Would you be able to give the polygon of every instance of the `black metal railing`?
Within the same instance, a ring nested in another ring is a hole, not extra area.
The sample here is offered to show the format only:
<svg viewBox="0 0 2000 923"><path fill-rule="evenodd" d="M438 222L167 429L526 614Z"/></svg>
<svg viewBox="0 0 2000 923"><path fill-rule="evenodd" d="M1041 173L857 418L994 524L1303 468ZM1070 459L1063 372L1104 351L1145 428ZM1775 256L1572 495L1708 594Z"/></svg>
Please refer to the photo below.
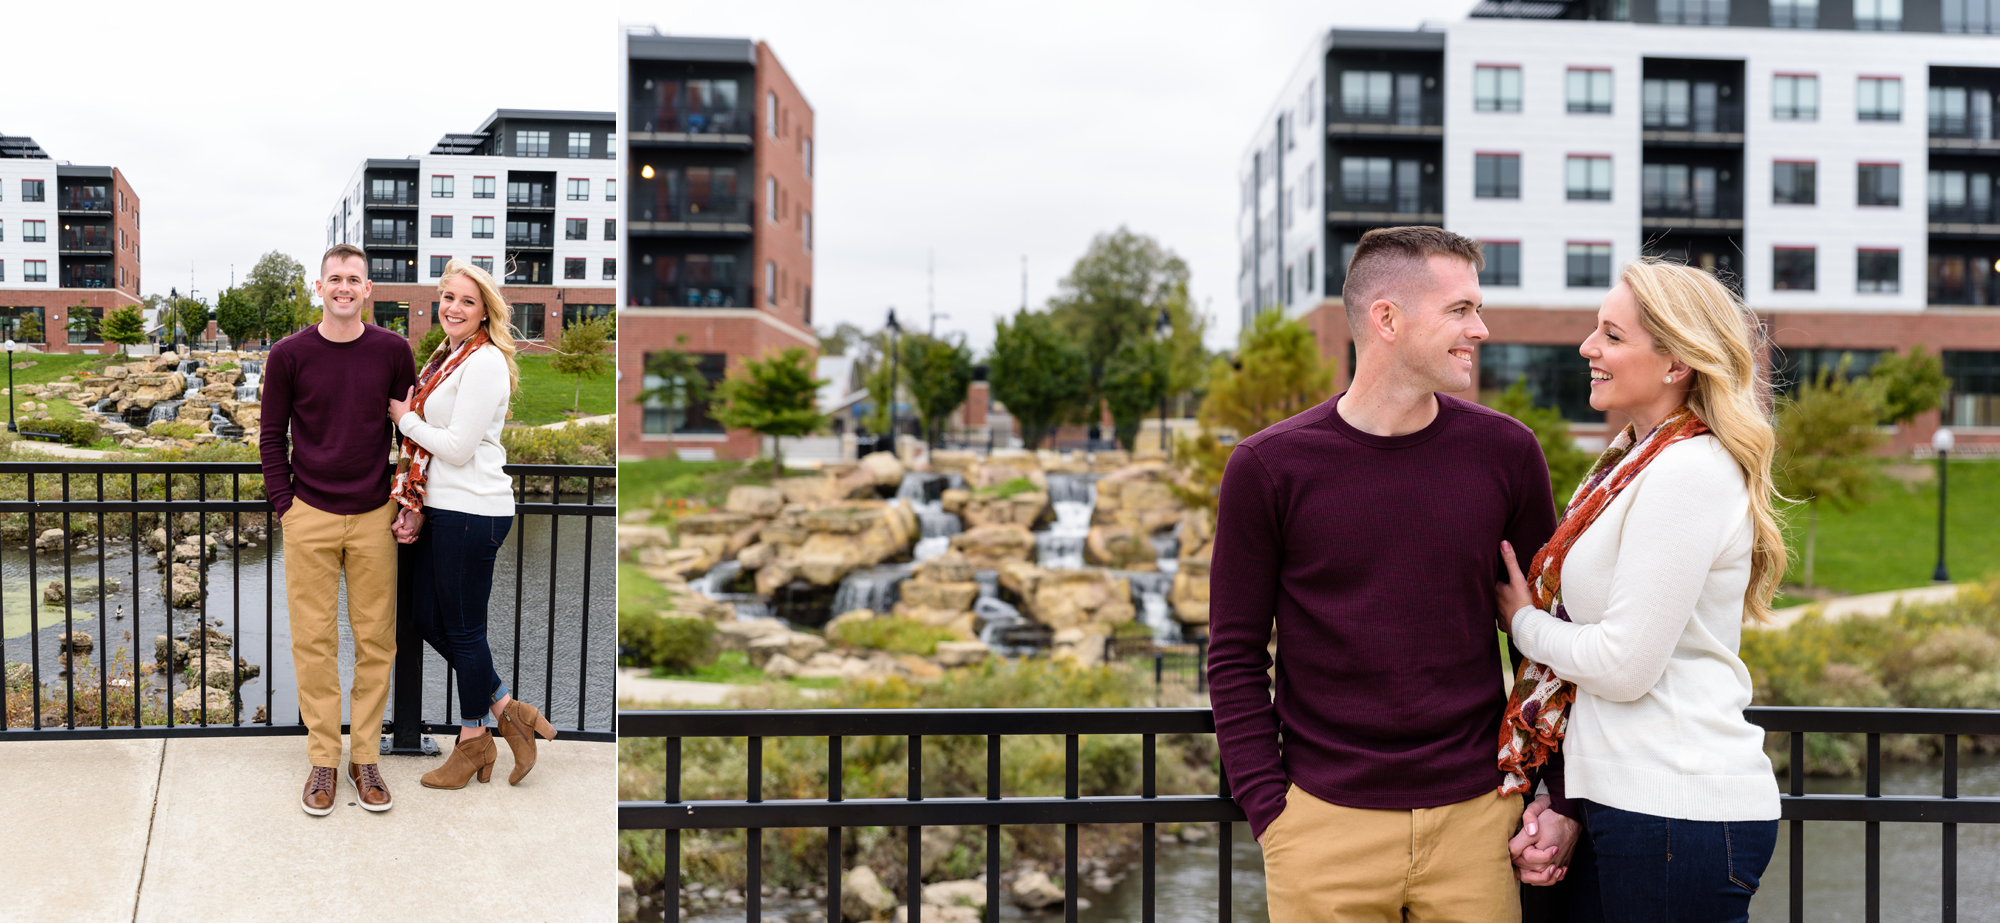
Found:
<svg viewBox="0 0 2000 923"><path fill-rule="evenodd" d="M1946 204L1939 202L1930 202L1928 206L1928 221L1932 223L1960 223L1983 224L2000 223L2000 208L1991 202L1975 204Z"/></svg>
<svg viewBox="0 0 2000 923"><path fill-rule="evenodd" d="M411 206L419 205L419 197L414 188L406 185L400 185L394 192L377 192L371 191L366 198L366 205Z"/></svg>
<svg viewBox="0 0 2000 923"><path fill-rule="evenodd" d="M1065 921L1077 920L1077 827L1081 824L1142 824L1143 923L1155 921L1155 824L1218 823L1218 919L1231 918L1231 823L1245 818L1220 771L1217 795L1157 795L1155 741L1160 734L1214 734L1214 718L1206 708L1150 709L952 709L781 711L620 711L617 726L620 739L665 738L664 796L659 800L620 800L619 829L667 831L664 876L666 921L678 920L680 830L739 829L746 830L746 920L760 921L762 830L772 828L827 828L827 918L839 918L842 828L867 826L904 827L908 845L907 896L910 923L918 923L921 910L921 838L923 826L986 826L987 923L1000 918L1000 825L1065 825ZM1940 874L1942 920L1957 919L1957 824L2000 823L2000 798L1958 795L1958 740L1965 735L2000 735L2000 711L1920 709L1752 707L1745 716L1768 732L1789 734L1790 764L1780 810L1789 832L1789 920L1804 921L1805 822L1863 822L1864 920L1881 920L1881 823L1935 823L1942 827ZM686 738L747 738L747 796L740 800L685 801L681 795L681 741ZM846 737L907 737L909 766L907 798L843 799L842 740ZM763 740L775 737L823 737L828 742L827 793L825 799L763 799ZM922 790L922 737L987 737L987 791L983 797L926 797ZM1066 738L1064 797L1006 797L1002 790L1002 736L1054 735ZM1080 735L1141 735L1141 795L1079 796L1078 742ZM1883 733L1942 736L1943 774L1939 796L1886 796L1881 793L1881 743ZM1866 735L1865 792L1860 795L1805 792L1806 733Z"/></svg>
<svg viewBox="0 0 2000 923"><path fill-rule="evenodd" d="M244 478L262 475L259 463L82 463L0 462L0 489L17 498L0 500L0 517L25 516L28 632L0 647L0 714L27 720L0 722L0 740L305 735L301 721L276 721L279 612L284 590L277 521L270 506ZM512 629L497 611L489 620L497 669L514 692L539 706L566 738L612 741L615 642L612 574L597 532L598 520L616 513L598 494L615 486L616 467L512 465L504 469L515 480L514 561L496 574L495 609L505 605L503 591L511 585ZM456 731L451 672L422 641L413 608L414 570L405 545L398 577L397 657L393 669L394 694L384 731L392 752L423 752L424 733ZM206 691L185 707L175 697L195 687L227 692L231 704L215 714ZM540 582L527 573L529 545L548 559L545 612ZM140 559L153 551L149 529L163 551L165 593L143 593L145 584L162 578L161 568ZM263 703L252 711L239 692L253 670L264 679ZM130 658L111 661L112 631L128 628ZM227 625L227 664L212 664L210 650ZM41 530L58 527L64 532L61 549L40 547ZM149 665L141 651L147 632L164 628ZM77 622L96 623L100 637L83 644ZM174 600L176 567L195 591ZM147 672L157 665L165 688L148 690ZM575 692L558 694L558 673L567 687L573 658ZM211 571L227 560L227 594ZM246 643L245 628L263 639L261 652ZM95 614L77 607L80 589L95 606ZM74 564L78 552L96 559L81 572ZM79 666L95 666L96 677L79 682ZM60 669L60 690L46 678L49 668ZM228 691L211 685L226 670ZM425 719L426 708L442 705L435 720ZM183 630L187 639L184 655L175 642ZM131 558L110 570L120 550ZM263 547L247 552L246 534ZM20 601L0 599L12 612ZM60 625L60 637L42 636ZM96 705L79 709L80 697Z"/></svg>
<svg viewBox="0 0 2000 923"><path fill-rule="evenodd" d="M654 108L645 104L651 101L635 101L633 120L637 123L634 130L649 133L681 133L695 135L749 135L753 133L753 111L748 108L699 107L693 108L669 107Z"/></svg>
<svg viewBox="0 0 2000 923"><path fill-rule="evenodd" d="M1327 103L1325 117L1328 128L1337 134L1366 134L1376 130L1409 129L1444 125L1444 106L1441 93L1425 93L1414 99L1399 95L1390 100L1376 99L1360 101L1351 106L1336 91Z"/></svg>
<svg viewBox="0 0 2000 923"><path fill-rule="evenodd" d="M1724 196L1708 197L1649 194L1642 196L1642 218L1685 218L1735 220L1743 218L1743 209L1740 197Z"/></svg>
<svg viewBox="0 0 2000 923"><path fill-rule="evenodd" d="M81 233L75 230L61 235L59 248L63 253L109 253L113 250L109 233L103 233L103 229L97 229L99 233Z"/></svg>
<svg viewBox="0 0 2000 923"><path fill-rule="evenodd" d="M507 205L511 208L555 208L555 198L552 187L541 185L523 185L510 183L507 195Z"/></svg>
<svg viewBox="0 0 2000 923"><path fill-rule="evenodd" d="M665 283L642 277L629 281L631 302L637 306L676 307L711 307L744 308L754 307L751 290L746 282L722 282L701 284L685 283Z"/></svg>
<svg viewBox="0 0 2000 923"><path fill-rule="evenodd" d="M415 283L419 281L416 268L399 262L392 270L370 270L370 282L405 283Z"/></svg>
<svg viewBox="0 0 2000 923"><path fill-rule="evenodd" d="M743 195L720 195L694 196L684 192L663 192L640 208L639 220L663 222L712 223L748 223L750 219L751 198Z"/></svg>
<svg viewBox="0 0 2000 923"><path fill-rule="evenodd" d="M1679 105L1661 103L1642 105L1642 129L1646 132L1683 132L1697 134L1731 134L1744 132L1744 109L1740 103L1721 103L1710 106L1697 104Z"/></svg>
<svg viewBox="0 0 2000 923"><path fill-rule="evenodd" d="M381 234L371 233L365 236L364 241L366 246L415 247L419 246L419 237L412 229L390 234Z"/></svg>
<svg viewBox="0 0 2000 923"><path fill-rule="evenodd" d="M92 194L81 194L74 192L63 195L58 201L59 211L76 212L108 213L112 211L112 202L100 187Z"/></svg>
<svg viewBox="0 0 2000 923"><path fill-rule="evenodd" d="M75 266L65 267L61 277L60 288L112 288L112 274L110 266Z"/></svg>

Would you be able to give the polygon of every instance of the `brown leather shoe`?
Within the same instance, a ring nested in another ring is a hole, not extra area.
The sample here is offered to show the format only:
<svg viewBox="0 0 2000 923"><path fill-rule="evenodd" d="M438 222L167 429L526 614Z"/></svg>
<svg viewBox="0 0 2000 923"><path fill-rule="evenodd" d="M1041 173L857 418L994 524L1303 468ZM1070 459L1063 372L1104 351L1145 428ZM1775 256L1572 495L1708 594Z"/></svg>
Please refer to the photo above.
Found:
<svg viewBox="0 0 2000 923"><path fill-rule="evenodd" d="M509 785L518 785L534 766L537 760L535 734L549 740L556 739L556 730L533 706L516 699L511 701L498 718L499 728L512 750L515 764L509 775Z"/></svg>
<svg viewBox="0 0 2000 923"><path fill-rule="evenodd" d="M490 734L482 734L475 738L457 742L445 763L422 776L420 781L425 787L450 790L462 789L476 775L481 783L489 782L496 759L497 749Z"/></svg>
<svg viewBox="0 0 2000 923"><path fill-rule="evenodd" d="M378 812L388 811L393 805L393 800L376 764L359 764L350 761L348 771L349 780L356 786L360 806L369 811Z"/></svg>
<svg viewBox="0 0 2000 923"><path fill-rule="evenodd" d="M336 789L336 772L332 767L311 767L302 796L302 808L306 813L316 816L325 816L333 812Z"/></svg>

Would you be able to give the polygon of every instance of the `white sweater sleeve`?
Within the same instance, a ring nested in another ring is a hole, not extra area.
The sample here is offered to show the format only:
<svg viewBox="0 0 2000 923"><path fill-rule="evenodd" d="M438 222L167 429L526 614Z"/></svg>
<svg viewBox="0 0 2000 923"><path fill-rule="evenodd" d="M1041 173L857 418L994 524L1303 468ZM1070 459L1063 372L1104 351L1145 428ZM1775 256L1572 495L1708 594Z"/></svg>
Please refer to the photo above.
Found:
<svg viewBox="0 0 2000 923"><path fill-rule="evenodd" d="M1662 451L1628 490L1635 492L1620 528L1617 561L1611 580L1607 609L1600 621L1590 624L1567 623L1530 606L1513 615L1513 638L1525 656L1546 664L1584 691L1613 702L1632 702L1652 690L1664 672L1677 642L1691 618L1710 571L1726 542L1742 525L1744 489L1732 458L1709 440L1695 440ZM1592 529L1615 525L1600 520Z"/></svg>
<svg viewBox="0 0 2000 923"><path fill-rule="evenodd" d="M444 464L460 467L469 463L500 407L509 398L508 377L505 361L497 349L487 346L470 357L452 374L458 378L457 395L449 425L440 427L426 422L414 410L398 420L398 429Z"/></svg>

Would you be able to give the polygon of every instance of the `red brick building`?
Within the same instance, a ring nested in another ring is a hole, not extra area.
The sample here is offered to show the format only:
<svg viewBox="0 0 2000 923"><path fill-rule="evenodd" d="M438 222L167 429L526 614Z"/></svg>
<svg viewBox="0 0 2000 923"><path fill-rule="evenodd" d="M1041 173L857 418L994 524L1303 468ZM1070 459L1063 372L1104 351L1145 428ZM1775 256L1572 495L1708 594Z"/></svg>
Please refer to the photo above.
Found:
<svg viewBox="0 0 2000 923"><path fill-rule="evenodd" d="M117 167L72 165L55 161L30 138L0 136L0 334L50 352L98 352L116 348L101 341L101 325L106 314L140 303L140 200ZM23 322L33 320L24 337Z"/></svg>
<svg viewBox="0 0 2000 923"><path fill-rule="evenodd" d="M672 448L684 457L751 458L759 452L759 438L748 430L726 430L713 420L705 403L685 407L641 406L636 396L651 384L643 369L649 352L673 348L699 355L706 378L715 383L746 360L798 346L817 353L817 337L812 329L812 289L814 112L767 44L742 40L634 34L627 37L622 119L628 144L625 261L628 267L619 314L620 455L629 458L661 457Z"/></svg>

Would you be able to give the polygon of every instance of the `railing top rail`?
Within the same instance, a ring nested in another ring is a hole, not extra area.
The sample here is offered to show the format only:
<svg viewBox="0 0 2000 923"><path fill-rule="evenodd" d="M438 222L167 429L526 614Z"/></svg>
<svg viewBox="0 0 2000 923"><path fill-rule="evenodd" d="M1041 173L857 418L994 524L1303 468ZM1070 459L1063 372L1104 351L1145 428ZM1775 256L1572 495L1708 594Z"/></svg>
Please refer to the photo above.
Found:
<svg viewBox="0 0 2000 923"><path fill-rule="evenodd" d="M64 462L63 461L0 462L0 474L134 474L262 474L262 467L260 462L98 462L88 461ZM612 478L617 475L617 467L612 465L507 465L502 469L510 475Z"/></svg>
<svg viewBox="0 0 2000 923"><path fill-rule="evenodd" d="M2000 734L2000 710L1849 707L1845 708L1757 706L1745 710L1746 719L1772 732L1879 733L1932 735L1937 734Z"/></svg>
<svg viewBox="0 0 2000 923"><path fill-rule="evenodd" d="M984 709L687 710L619 711L617 728L621 737L715 737L910 736L1214 733L1213 712L1204 708Z"/></svg>

